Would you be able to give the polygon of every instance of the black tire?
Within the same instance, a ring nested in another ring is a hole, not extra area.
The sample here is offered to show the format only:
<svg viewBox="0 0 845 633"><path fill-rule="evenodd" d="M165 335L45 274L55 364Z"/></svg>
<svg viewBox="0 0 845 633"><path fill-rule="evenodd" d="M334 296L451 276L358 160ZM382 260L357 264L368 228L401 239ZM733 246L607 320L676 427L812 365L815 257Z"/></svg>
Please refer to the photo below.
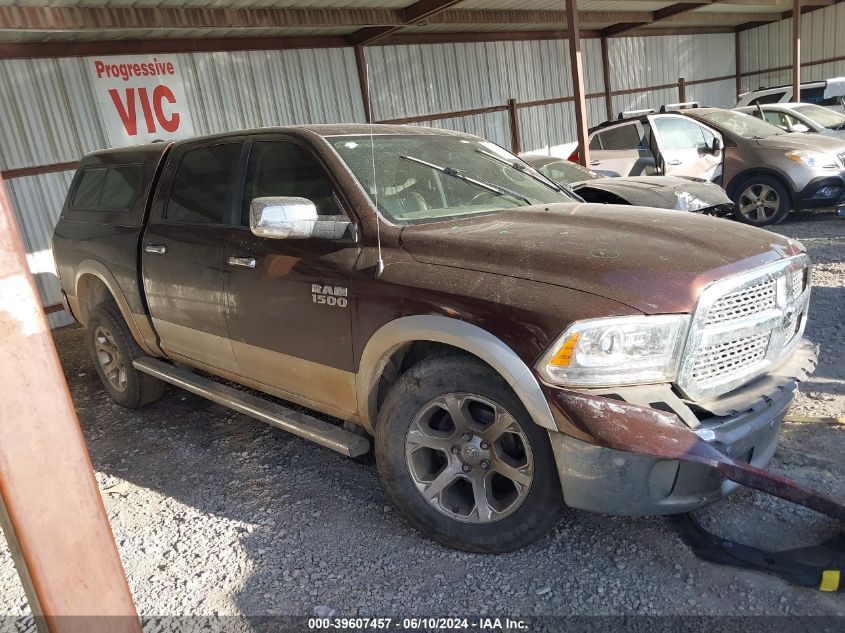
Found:
<svg viewBox="0 0 845 633"><path fill-rule="evenodd" d="M731 197L735 205L734 215L741 221L757 227L780 224L790 212L792 200L789 189L776 177L761 174L744 178L730 188L732 193ZM743 207L747 208L755 203L755 195L760 201L761 207L751 209L747 212L742 211ZM773 209L770 205L776 200L777 208Z"/></svg>
<svg viewBox="0 0 845 633"><path fill-rule="evenodd" d="M547 431L534 424L521 402L503 379L480 361L462 354L445 354L424 359L404 373L392 388L379 412L375 437L375 457L381 478L391 498L415 527L428 536L448 546L472 552L495 553L517 550L538 541L556 525L565 506ZM432 472L435 479L441 475L454 477L433 502L427 500L411 472L420 449L434 454L441 470ZM481 443L473 456L470 447L446 410L432 404L444 396L460 403L461 410L470 413L464 420L481 426L471 441ZM426 418L429 431L450 436L436 439L448 445L434 449L406 442L412 424L421 424L419 416L433 409L439 429L432 429L432 417ZM481 489L487 491L487 517L483 518L475 487L459 472L454 476L454 460L479 459L468 475L482 479ZM520 486L497 472L509 467L502 459L517 465L519 475L531 473L528 486ZM447 493L454 499L467 499L476 506L460 519L445 513L461 511L459 504L441 500ZM491 433L508 423L507 430L490 444L481 438L495 439L478 420L488 415ZM508 507L494 495L496 486L505 498L514 500ZM454 448L446 450L453 440L464 447L456 455ZM495 504L504 514L499 518L490 512ZM490 408L480 399L498 405L499 409ZM510 461L513 454L522 455L521 461ZM513 453L502 456L506 444ZM477 516L477 522L467 522Z"/></svg>
<svg viewBox="0 0 845 633"><path fill-rule="evenodd" d="M166 386L164 382L136 370L132 364L132 360L146 355L133 338L116 304L106 303L98 306L91 312L87 325L87 344L96 370L107 392L117 403L129 408L137 408L158 400L163 396ZM109 364L109 358L117 359L117 364Z"/></svg>

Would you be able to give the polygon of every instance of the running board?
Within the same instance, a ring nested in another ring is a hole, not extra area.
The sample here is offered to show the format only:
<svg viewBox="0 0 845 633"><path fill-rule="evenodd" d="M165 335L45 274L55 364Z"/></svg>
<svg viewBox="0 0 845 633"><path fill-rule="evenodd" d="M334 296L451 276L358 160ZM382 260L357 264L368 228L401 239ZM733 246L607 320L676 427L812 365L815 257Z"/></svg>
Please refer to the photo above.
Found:
<svg viewBox="0 0 845 633"><path fill-rule="evenodd" d="M219 383L209 378L197 375L190 371L150 357L143 357L133 361L134 368L142 372L241 413L252 417L347 456L354 457L366 454L370 448L369 439L345 430L312 416Z"/></svg>

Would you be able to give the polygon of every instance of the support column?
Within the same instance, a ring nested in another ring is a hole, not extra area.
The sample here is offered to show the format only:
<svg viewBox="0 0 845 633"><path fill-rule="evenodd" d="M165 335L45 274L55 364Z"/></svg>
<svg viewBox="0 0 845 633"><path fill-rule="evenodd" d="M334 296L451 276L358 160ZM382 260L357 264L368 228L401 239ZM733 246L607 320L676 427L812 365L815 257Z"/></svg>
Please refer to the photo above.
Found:
<svg viewBox="0 0 845 633"><path fill-rule="evenodd" d="M3 396L0 400L0 520L39 633L141 633L141 629L102 499L54 344L29 270L5 186L0 175L0 304L10 309L0 311L0 382L3 386Z"/></svg>
<svg viewBox="0 0 845 633"><path fill-rule="evenodd" d="M608 42L606 37L600 37L602 58L604 93L607 120L613 119L612 91L608 47Z"/></svg>
<svg viewBox="0 0 845 633"><path fill-rule="evenodd" d="M741 88L741 72L742 74L741 65L741 33L737 30L735 33L735 90L737 98L742 91Z"/></svg>
<svg viewBox="0 0 845 633"><path fill-rule="evenodd" d="M372 119L371 104L369 90L366 60L363 44L356 44L354 48L356 64L360 89L365 115L365 119L367 123L373 123Z"/></svg>
<svg viewBox="0 0 845 633"><path fill-rule="evenodd" d="M512 153L519 155L522 151L521 144L521 138L519 126L517 103L515 99L509 99L508 104L509 122L511 135Z"/></svg>
<svg viewBox="0 0 845 633"><path fill-rule="evenodd" d="M800 101L801 66L800 53L801 10L801 0L793 0L792 31L792 75L793 93L792 102Z"/></svg>
<svg viewBox="0 0 845 633"><path fill-rule="evenodd" d="M678 95L680 103L687 103L686 90L686 83L685 78L682 77L678 79Z"/></svg>
<svg viewBox="0 0 845 633"><path fill-rule="evenodd" d="M584 166L589 165L589 150L587 138L588 129L583 74L583 66L581 54L580 23L575 0L566 0L566 14L571 73L573 89L575 114L577 133L579 163Z"/></svg>

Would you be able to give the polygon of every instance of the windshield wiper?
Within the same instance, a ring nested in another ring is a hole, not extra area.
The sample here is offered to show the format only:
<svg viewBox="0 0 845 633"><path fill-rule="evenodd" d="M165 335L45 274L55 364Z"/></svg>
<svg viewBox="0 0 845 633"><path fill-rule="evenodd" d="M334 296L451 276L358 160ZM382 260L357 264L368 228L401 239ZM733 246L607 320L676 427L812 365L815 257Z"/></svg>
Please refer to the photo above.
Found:
<svg viewBox="0 0 845 633"><path fill-rule="evenodd" d="M505 188L496 186L485 182L467 174L461 170L451 167L445 167L431 163L415 157L407 155L400 155L399 158L423 165L440 172L456 178L482 189L499 196L508 196L524 202L529 205L532 204L529 198L523 195Z"/></svg>
<svg viewBox="0 0 845 633"><path fill-rule="evenodd" d="M513 163L494 154L478 148L477 147L474 151L488 158L513 169L523 174L528 176L546 186L559 193L566 193L563 189L552 182L541 176L539 176L526 169L525 165L518 163Z"/></svg>

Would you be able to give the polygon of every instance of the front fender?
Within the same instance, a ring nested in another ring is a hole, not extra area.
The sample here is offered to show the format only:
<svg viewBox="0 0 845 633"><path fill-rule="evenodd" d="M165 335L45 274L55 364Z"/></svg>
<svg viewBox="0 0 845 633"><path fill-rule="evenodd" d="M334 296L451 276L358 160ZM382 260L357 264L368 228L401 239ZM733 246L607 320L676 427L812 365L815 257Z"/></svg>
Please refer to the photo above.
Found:
<svg viewBox="0 0 845 633"><path fill-rule="evenodd" d="M529 368L509 346L488 331L464 321L436 315L417 315L399 318L384 325L374 333L367 343L360 360L356 384L360 420L369 431L373 432L377 406L377 388L379 380L393 352L403 346L416 341L428 341L446 344L470 353L487 363L505 379L517 395L536 424L550 430L556 430L555 422L548 404L537 380Z"/></svg>

